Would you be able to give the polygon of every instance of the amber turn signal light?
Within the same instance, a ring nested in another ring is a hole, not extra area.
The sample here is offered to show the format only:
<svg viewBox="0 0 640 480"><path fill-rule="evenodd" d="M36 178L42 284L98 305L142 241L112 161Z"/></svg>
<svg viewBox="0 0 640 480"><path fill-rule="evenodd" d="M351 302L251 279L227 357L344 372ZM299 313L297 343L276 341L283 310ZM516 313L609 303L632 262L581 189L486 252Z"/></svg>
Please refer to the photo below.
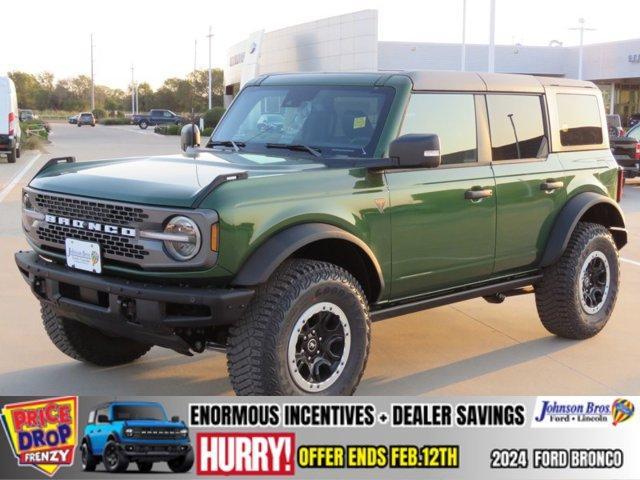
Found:
<svg viewBox="0 0 640 480"><path fill-rule="evenodd" d="M210 242L211 248L212 251L217 252L219 247L219 225L220 224L216 223L211 225L211 238Z"/></svg>

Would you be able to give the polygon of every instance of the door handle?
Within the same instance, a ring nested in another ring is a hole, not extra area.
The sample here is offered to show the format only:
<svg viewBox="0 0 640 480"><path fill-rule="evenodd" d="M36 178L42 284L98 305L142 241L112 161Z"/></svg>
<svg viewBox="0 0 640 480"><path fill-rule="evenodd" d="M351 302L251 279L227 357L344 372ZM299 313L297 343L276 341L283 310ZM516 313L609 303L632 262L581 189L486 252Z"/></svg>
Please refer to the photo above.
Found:
<svg viewBox="0 0 640 480"><path fill-rule="evenodd" d="M548 179L540 185L540 189L547 192L550 192L564 187L564 182L551 179Z"/></svg>
<svg viewBox="0 0 640 480"><path fill-rule="evenodd" d="M470 200L474 200L478 201L483 199L489 197L493 196L493 189L484 189L476 190L472 189L465 192L465 199Z"/></svg>

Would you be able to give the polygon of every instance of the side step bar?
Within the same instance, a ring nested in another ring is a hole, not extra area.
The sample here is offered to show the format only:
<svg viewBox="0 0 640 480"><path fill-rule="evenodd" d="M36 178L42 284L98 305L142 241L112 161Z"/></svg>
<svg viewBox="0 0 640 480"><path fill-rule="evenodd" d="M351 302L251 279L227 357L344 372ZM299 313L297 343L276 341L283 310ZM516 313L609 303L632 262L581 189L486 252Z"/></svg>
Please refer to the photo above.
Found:
<svg viewBox="0 0 640 480"><path fill-rule="evenodd" d="M416 312L474 298L494 295L498 293L505 292L531 285L542 278L542 274L538 274L510 280L494 284L458 291L435 297L426 298L381 308L370 312L371 321L378 321L402 315Z"/></svg>

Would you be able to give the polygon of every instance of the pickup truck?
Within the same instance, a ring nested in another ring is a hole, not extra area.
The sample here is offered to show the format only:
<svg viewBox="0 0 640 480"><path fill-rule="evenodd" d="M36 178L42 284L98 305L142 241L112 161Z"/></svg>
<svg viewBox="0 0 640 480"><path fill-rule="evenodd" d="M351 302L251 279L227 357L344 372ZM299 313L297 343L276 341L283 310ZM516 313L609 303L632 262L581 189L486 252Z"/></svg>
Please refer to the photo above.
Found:
<svg viewBox="0 0 640 480"><path fill-rule="evenodd" d="M176 114L170 110L162 109L153 109L147 114L136 114L132 116L132 123L138 125L141 129L145 129L149 126L168 124L172 124L179 125L187 122L186 118Z"/></svg>

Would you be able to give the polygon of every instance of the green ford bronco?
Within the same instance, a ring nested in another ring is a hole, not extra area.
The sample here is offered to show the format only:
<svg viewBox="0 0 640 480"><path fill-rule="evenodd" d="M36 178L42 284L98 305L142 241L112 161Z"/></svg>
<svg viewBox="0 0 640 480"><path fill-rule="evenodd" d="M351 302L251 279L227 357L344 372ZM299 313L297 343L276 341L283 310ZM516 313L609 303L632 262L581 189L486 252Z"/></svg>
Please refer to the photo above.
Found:
<svg viewBox="0 0 640 480"><path fill-rule="evenodd" d="M370 322L480 296L498 304L511 295L533 292L543 327L562 338L585 339L598 333L612 316L619 283L618 251L628 240L619 203L623 185L622 175L609 149L605 112L599 89L590 82L528 76L445 72L362 73L264 75L248 83L238 95L203 148L195 125L183 127L183 154L74 163L73 156L49 161L23 191L23 228L33 251L16 253L16 263L41 304L44 326L53 343L69 357L101 366L133 362L156 344L190 356L208 349L225 349L232 386L240 395L352 395L363 375L370 347Z"/></svg>

